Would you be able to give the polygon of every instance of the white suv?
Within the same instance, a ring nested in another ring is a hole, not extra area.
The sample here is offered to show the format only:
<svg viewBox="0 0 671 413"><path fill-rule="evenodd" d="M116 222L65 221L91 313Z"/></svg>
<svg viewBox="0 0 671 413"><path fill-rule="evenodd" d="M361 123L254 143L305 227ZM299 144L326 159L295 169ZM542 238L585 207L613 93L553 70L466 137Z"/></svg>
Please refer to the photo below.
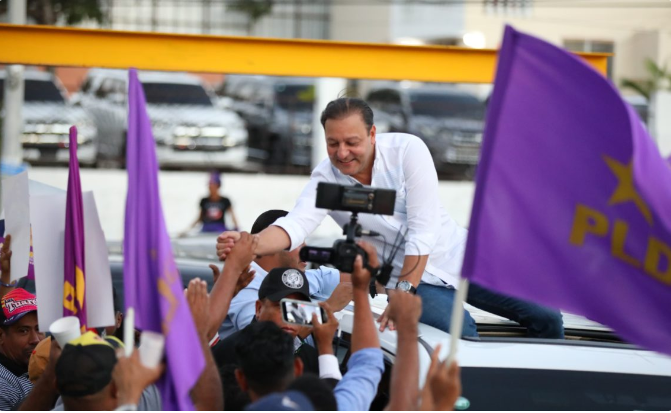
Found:
<svg viewBox="0 0 671 413"><path fill-rule="evenodd" d="M246 163L247 130L242 119L232 111L214 105L215 98L199 78L183 73L155 72L139 72L139 78L143 85L147 103L147 110L153 126L153 132L157 145L157 156L160 166L190 166L202 168L243 168ZM127 126L127 87L128 72L124 70L91 69L76 100L91 113L99 130L98 151L99 163L115 166L124 163Z"/></svg>
<svg viewBox="0 0 671 413"><path fill-rule="evenodd" d="M78 160L83 163L93 163L95 159L95 142L97 131L89 115L81 108L70 105L66 99L67 93L58 78L51 73L34 70L25 70L24 75L24 101L22 109L23 126L21 138L24 159L29 162L69 162L69 130L71 126L78 126ZM3 91L6 80L6 70L0 70L0 104L5 95Z"/></svg>
<svg viewBox="0 0 671 413"><path fill-rule="evenodd" d="M671 358L621 342L608 328L579 316L564 313L565 339L552 340L527 338L523 328L512 322L467 305L468 310L478 324L480 338L460 340L457 358L461 367L462 395L455 406L455 410L671 410ZM396 332L385 331L379 335L385 358L385 372L370 410L379 410L387 404L390 388L390 374L397 355ZM430 355L439 343L446 352L449 345L449 334L420 323L418 341L420 368L420 387L422 387L430 362ZM340 360L347 354L352 326L352 308L348 307L342 313L341 323L342 339L338 347ZM382 313L386 305L386 296L380 294L372 303L373 312L377 315Z"/></svg>

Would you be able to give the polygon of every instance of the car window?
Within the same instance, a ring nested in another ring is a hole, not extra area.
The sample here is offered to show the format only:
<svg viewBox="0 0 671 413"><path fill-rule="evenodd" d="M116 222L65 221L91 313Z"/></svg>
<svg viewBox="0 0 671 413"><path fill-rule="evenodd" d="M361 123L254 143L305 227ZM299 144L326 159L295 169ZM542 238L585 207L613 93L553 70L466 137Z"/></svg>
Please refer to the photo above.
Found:
<svg viewBox="0 0 671 413"><path fill-rule="evenodd" d="M412 112L415 115L443 118L455 118L475 120L484 120L485 110L485 105L474 96L448 93L430 93L414 92L410 94L410 104Z"/></svg>
<svg viewBox="0 0 671 413"><path fill-rule="evenodd" d="M167 83L143 83L143 87L145 94L147 103L154 104L170 104L187 105L212 106L212 101L203 87L199 85Z"/></svg>
<svg viewBox="0 0 671 413"><path fill-rule="evenodd" d="M285 110L304 111L313 111L315 93L313 85L288 85L280 83L275 85L275 90L276 102L278 106Z"/></svg>
<svg viewBox="0 0 671 413"><path fill-rule="evenodd" d="M484 368L462 367L461 372L463 392L455 410L563 410L671 410L671 377L596 372L499 368Z"/></svg>
<svg viewBox="0 0 671 413"><path fill-rule="evenodd" d="M402 112L402 105L400 95L397 90L389 89L380 89L382 90L377 90L370 93L367 98L367 102L374 108L393 114L397 114Z"/></svg>

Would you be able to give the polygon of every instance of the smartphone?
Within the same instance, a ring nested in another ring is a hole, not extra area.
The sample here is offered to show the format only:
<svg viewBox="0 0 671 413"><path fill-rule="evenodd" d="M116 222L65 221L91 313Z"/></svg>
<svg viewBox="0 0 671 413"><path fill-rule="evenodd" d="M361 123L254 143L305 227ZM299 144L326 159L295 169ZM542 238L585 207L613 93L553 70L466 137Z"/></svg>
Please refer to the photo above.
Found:
<svg viewBox="0 0 671 413"><path fill-rule="evenodd" d="M290 299L285 299L280 300L280 304L283 321L289 324L302 325L312 325L312 315L317 314L317 319L321 324L327 322L327 313L316 303Z"/></svg>

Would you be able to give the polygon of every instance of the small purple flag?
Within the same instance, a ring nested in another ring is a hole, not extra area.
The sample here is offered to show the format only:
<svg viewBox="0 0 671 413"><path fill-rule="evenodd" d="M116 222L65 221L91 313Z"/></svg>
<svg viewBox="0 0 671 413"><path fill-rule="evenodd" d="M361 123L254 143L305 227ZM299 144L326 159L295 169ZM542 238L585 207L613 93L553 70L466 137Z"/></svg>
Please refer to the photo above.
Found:
<svg viewBox="0 0 671 413"><path fill-rule="evenodd" d="M66 206L64 245L64 277L63 316L75 316L79 318L82 332L87 331L87 323L85 299L85 245L82 194L77 153L77 128L73 125L70 129L69 142L69 171Z"/></svg>
<svg viewBox="0 0 671 413"><path fill-rule="evenodd" d="M671 353L671 170L642 126L633 109L622 100L613 85L580 59L555 46L507 27L499 58L495 84L489 111L462 275L466 278L501 292L579 314L609 326L625 340L662 353Z"/></svg>
<svg viewBox="0 0 671 413"><path fill-rule="evenodd" d="M205 362L197 332L183 292L183 285L175 263L165 223L159 194L158 177L158 167L150 119L147 114L145 96L136 70L132 68L129 72L129 106L127 152L128 190L126 208L124 246L124 289L126 306L135 308L137 328L161 333L165 336L166 372L158 383L162 398L164 410L195 410L189 394L204 369Z"/></svg>

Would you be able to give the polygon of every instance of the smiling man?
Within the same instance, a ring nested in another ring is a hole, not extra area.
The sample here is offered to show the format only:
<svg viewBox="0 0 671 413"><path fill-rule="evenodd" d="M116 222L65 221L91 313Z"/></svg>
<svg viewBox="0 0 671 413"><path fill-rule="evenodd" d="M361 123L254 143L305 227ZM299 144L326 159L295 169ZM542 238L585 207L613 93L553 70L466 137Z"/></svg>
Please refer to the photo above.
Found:
<svg viewBox="0 0 671 413"><path fill-rule="evenodd" d="M28 377L28 365L31 354L37 345L45 336L38 331L36 296L21 288L16 288L4 296L0 302L2 309L0 317L0 410L10 410L23 400L33 387Z"/></svg>
<svg viewBox="0 0 671 413"><path fill-rule="evenodd" d="M322 113L321 122L324 128L329 158L321 162L314 170L294 209L260 233L255 253L259 255L298 248L328 214L341 226L349 222L350 213L316 208L315 203L318 182L324 182L351 185L359 184L396 190L394 216L359 214L359 221L363 229L378 232L381 237L365 237L366 241L375 246L381 261L391 261L393 268L387 288L389 294L400 293L418 294L422 299L422 322L449 333L453 302L460 275L467 236L467 230L457 224L442 206L438 197L438 178L431 154L425 143L417 136L403 133L376 134L372 110L364 100L353 98L340 98L330 102ZM516 321L525 326L530 336L548 338L563 338L562 315L557 311L495 293L471 283L467 301L475 306ZM218 238L217 251L220 259L224 260L239 237L239 232L223 232ZM462 332L463 336L477 336L477 326L466 310ZM394 257L389 257L390 245L401 237L400 247ZM389 324L386 312L379 319L381 331Z"/></svg>

